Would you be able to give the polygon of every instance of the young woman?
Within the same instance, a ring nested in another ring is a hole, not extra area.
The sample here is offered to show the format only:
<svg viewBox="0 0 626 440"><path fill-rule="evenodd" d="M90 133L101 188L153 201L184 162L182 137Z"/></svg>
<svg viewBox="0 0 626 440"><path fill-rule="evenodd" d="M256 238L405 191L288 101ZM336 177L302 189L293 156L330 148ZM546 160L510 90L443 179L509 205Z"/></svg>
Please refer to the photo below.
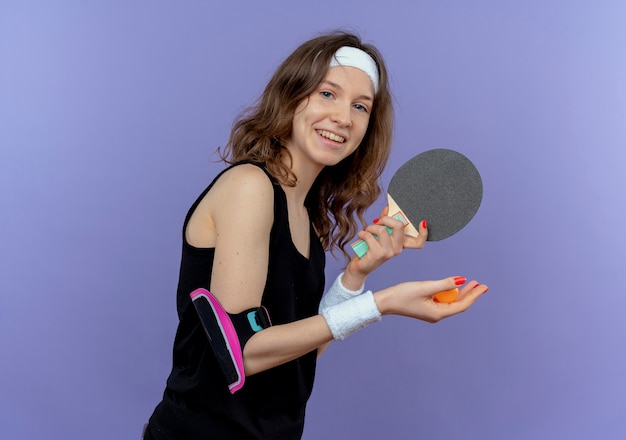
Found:
<svg viewBox="0 0 626 440"><path fill-rule="evenodd" d="M173 365L163 398L150 419L144 439L298 439L302 435L306 403L312 390L316 359L331 341L342 339L387 314L397 314L433 322L466 310L488 287L460 276L442 280L402 283L374 293L363 290L367 275L405 248L422 248L427 236L426 220L419 226L419 238L404 236L402 223L382 213L377 222L361 230L364 212L381 194L378 182L389 154L392 132L392 109L385 65L378 51L352 34L336 33L315 38L298 47L276 71L257 104L235 123L223 157L231 165L219 174L191 207L184 224L182 258L176 304L180 321L174 344ZM230 389L189 294L203 288L233 321L240 344L246 382L234 392ZM325 251L340 249L349 261L344 272L338 276L323 298ZM350 257L344 248L355 235L367 242L369 249L364 258ZM462 285L458 302L443 304L433 301L433 294ZM239 317L265 313L271 324L249 326Z"/></svg>

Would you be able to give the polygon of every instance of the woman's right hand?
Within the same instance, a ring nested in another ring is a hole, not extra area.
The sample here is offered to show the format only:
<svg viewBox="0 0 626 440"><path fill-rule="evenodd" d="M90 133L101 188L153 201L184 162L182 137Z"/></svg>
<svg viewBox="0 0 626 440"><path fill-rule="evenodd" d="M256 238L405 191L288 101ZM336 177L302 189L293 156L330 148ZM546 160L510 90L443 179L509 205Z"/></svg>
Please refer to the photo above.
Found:
<svg viewBox="0 0 626 440"><path fill-rule="evenodd" d="M355 254L347 266L342 282L350 289L355 290L362 286L367 276L387 261L401 253L406 248L422 248L425 244L428 234L425 221L419 225L419 234L418 238L407 236L404 231L405 225L399 220L388 216L388 205L382 211L378 219L358 234L359 239L364 240L368 246L367 253L361 258ZM387 233L387 228L391 229L391 234Z"/></svg>
<svg viewBox="0 0 626 440"><path fill-rule="evenodd" d="M441 280L406 282L395 285L377 292L374 295L378 308L383 315L390 314L405 316L422 320L431 323L435 323L443 319L465 311L483 294L489 290L487 286L476 281L471 281L467 283L464 277L450 277ZM447 290L459 287L459 295L456 301L449 304L435 301L434 294Z"/></svg>

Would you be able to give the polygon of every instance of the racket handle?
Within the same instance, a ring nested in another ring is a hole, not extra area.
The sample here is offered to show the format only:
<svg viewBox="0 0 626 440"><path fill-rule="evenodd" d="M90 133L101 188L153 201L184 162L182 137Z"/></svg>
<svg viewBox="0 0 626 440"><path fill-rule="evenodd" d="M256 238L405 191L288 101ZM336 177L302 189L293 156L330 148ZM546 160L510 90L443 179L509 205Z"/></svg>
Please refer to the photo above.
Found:
<svg viewBox="0 0 626 440"><path fill-rule="evenodd" d="M367 252L369 248L367 244L364 240L359 240L354 243L351 246L356 255L360 258L363 258ZM401 212L398 212L391 217L401 221L406 225L408 224L408 220L406 218ZM384 226L388 234L391 235L393 231L390 227ZM377 239L379 238L376 235L373 236Z"/></svg>
<svg viewBox="0 0 626 440"><path fill-rule="evenodd" d="M368 247L367 243L363 240L358 240L358 241L352 244L351 246L356 255L360 258L364 257L368 249Z"/></svg>

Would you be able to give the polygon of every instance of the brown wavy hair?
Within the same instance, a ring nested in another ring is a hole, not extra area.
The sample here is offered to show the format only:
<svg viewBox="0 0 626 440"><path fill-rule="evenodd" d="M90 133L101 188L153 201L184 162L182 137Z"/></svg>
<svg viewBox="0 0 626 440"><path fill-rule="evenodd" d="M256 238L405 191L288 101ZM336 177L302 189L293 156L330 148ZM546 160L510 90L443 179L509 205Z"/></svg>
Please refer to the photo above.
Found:
<svg viewBox="0 0 626 440"><path fill-rule="evenodd" d="M284 157L290 154L282 144L291 137L295 109L299 103L315 91L327 73L332 56L342 46L356 47L368 53L376 62L379 72L379 87L375 97L367 131L359 147L349 156L336 165L325 167L318 176L307 196L306 203L312 223L325 249L333 251L338 247L348 259L350 257L343 247L358 233L357 219L364 225L363 213L381 195L380 178L390 152L393 128L393 109L386 68L382 56L374 46L363 43L357 35L344 32L335 32L314 38L302 44L278 67L258 101L239 116L234 122L227 145L219 154L226 163L249 161L263 163L271 174L283 185L295 186L297 180Z"/></svg>

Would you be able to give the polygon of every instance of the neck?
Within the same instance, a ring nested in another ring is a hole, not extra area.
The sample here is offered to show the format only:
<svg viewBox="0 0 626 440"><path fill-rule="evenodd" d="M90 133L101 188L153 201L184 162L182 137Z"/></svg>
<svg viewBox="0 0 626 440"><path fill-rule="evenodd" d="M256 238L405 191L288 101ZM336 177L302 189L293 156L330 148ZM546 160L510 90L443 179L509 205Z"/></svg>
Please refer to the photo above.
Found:
<svg viewBox="0 0 626 440"><path fill-rule="evenodd" d="M310 163L303 164L298 161L296 157L293 157L291 164L291 169L297 177L297 181L295 187L285 187L283 188L288 198L298 206L304 206L305 199L317 177L323 168L322 166L318 167L311 166ZM290 161L287 157L285 160Z"/></svg>

